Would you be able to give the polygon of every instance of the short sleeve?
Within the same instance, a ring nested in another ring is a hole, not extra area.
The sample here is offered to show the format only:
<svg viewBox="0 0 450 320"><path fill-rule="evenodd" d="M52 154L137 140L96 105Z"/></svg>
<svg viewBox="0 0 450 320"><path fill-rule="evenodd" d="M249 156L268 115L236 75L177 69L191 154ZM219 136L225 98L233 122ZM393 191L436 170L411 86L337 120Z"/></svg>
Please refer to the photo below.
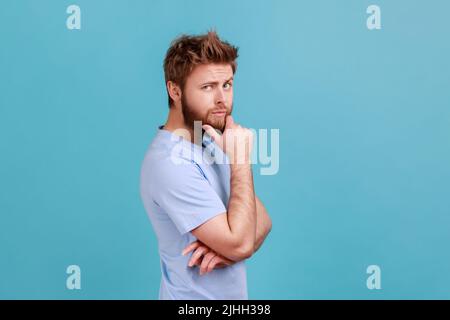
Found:
<svg viewBox="0 0 450 320"><path fill-rule="evenodd" d="M155 202L162 210L166 212L181 234L189 232L204 223L208 220L227 211L222 201L210 184L197 164L188 160L184 160L179 164L174 164L170 160L162 163L153 174L153 197Z"/></svg>

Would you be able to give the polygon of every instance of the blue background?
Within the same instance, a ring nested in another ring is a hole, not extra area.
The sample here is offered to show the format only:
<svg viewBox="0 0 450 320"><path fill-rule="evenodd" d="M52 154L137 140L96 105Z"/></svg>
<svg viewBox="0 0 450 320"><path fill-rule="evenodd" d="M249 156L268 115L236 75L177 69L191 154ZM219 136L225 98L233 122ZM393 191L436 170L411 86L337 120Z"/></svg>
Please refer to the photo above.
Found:
<svg viewBox="0 0 450 320"><path fill-rule="evenodd" d="M182 33L203 33L214 26L222 37L241 48L235 88L235 120L250 128L280 128L280 171L274 176L255 175L256 190L272 217L273 229L262 248L247 262L249 293L251 299L341 299L450 298L450 142L450 85L449 1L436 1L297 1L232 0L228 1L135 0L21 1L8 0L0 4L0 298L81 299L157 299L160 276L157 242L139 196L139 172L144 153L159 124L164 124L168 110L161 62L172 38ZM73 263L82 267L81 291L66 289L66 268ZM367 8L371 3L381 6L382 29L371 31L366 28ZM374 263L382 269L382 290L368 290L366 268ZM81 7L81 30L66 29L67 7L73 3Z"/></svg>

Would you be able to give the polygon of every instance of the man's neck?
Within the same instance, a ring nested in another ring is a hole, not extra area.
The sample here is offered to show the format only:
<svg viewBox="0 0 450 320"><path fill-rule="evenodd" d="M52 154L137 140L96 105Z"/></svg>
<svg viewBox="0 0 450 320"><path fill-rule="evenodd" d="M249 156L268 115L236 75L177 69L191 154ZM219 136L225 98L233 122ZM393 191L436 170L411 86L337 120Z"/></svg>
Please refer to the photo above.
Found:
<svg viewBox="0 0 450 320"><path fill-rule="evenodd" d="M164 129L173 133L192 143L195 143L194 138L194 130L192 127L188 127L184 122L184 118L181 112L172 107L169 111L169 114L166 122L164 126ZM201 144L201 138L200 141Z"/></svg>

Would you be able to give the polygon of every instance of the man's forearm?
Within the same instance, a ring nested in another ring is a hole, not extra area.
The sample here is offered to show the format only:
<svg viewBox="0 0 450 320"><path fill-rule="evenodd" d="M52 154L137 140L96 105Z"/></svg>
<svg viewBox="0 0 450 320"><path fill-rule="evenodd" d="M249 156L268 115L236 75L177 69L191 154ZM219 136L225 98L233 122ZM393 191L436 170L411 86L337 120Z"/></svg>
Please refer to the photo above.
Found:
<svg viewBox="0 0 450 320"><path fill-rule="evenodd" d="M231 172L230 191L230 197L228 207L228 220L231 232L238 240L239 244L250 256L254 250L256 238L256 205L251 164L231 164L230 167Z"/></svg>

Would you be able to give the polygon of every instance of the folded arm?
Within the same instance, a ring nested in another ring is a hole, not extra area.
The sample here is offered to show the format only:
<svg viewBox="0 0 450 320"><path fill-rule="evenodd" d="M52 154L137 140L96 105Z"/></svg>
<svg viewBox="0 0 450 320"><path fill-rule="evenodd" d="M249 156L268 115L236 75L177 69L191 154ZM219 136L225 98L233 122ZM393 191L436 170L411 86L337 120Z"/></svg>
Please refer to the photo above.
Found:
<svg viewBox="0 0 450 320"><path fill-rule="evenodd" d="M236 166L231 166L231 176L230 197L227 211L209 220L205 223L194 229L191 232L196 238L216 252L225 257L233 261L237 261L245 259L251 256L255 250L256 232L256 207L251 166L249 165L238 165Z"/></svg>
<svg viewBox="0 0 450 320"><path fill-rule="evenodd" d="M187 246L183 251L184 255L191 251L194 251L188 263L189 267L195 266L199 266L201 275L212 271L213 269L226 267L240 260L231 260L213 250L199 240L197 240ZM261 246L270 231L272 227L272 222L264 206L258 197L255 195L256 205L256 238L254 244L254 252L256 252Z"/></svg>

